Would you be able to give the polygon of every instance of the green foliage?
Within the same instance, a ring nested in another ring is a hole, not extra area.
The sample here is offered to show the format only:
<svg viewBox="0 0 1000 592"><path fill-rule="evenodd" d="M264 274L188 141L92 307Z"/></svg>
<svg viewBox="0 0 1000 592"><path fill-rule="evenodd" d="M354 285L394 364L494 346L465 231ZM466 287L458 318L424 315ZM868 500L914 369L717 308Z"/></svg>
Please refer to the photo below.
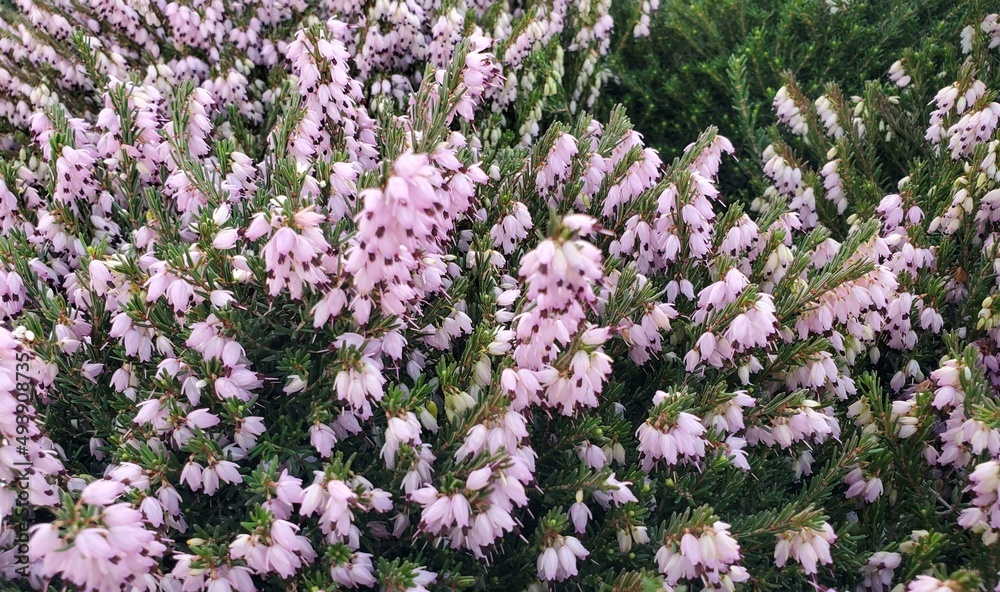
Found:
<svg viewBox="0 0 1000 592"><path fill-rule="evenodd" d="M600 116L622 103L647 142L668 157L678 154L708 124L714 125L737 146L738 156L749 158L758 144L760 128L745 129L734 108L734 91L727 73L731 56L742 59L746 69L744 106L753 122L766 124L774 120L769 107L785 71L795 74L807 96L819 95L827 82L836 81L847 94L861 93L867 80L884 79L887 68L909 48L929 61L953 49L959 31L969 20L984 15L989 2L939 0L851 1L834 13L824 0L664 0L659 10L653 12L650 37L634 38L630 27L617 26L609 60L614 80L608 83L596 107ZM746 190L751 181L748 172L731 170L723 178L724 188ZM629 23L639 9L637 1L614 4L616 23Z"/></svg>

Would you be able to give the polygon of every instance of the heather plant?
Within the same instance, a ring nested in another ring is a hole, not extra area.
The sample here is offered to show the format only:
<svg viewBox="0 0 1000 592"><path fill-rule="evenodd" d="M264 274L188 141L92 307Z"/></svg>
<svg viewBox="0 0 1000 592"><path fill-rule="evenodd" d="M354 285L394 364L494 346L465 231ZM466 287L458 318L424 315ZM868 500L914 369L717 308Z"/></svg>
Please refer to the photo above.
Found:
<svg viewBox="0 0 1000 592"><path fill-rule="evenodd" d="M773 185L751 204L728 203L717 178L735 146L711 126L666 164L619 108L602 121L585 114L601 85L612 6L596 3L428 7L415 2L246 7L21 5L4 60L9 74L7 159L0 163L0 405L0 554L0 570L9 589L124 590L623 590L848 589L970 590L996 586L997 437L988 313L977 326L960 304L984 288L947 284L947 275L987 250L948 256L936 230L987 240L971 216L936 217L938 202L879 195L881 186L856 188L852 171L894 152L870 140L883 132L876 107L849 107L831 90L819 119L843 131L820 173L808 172L819 129L792 79L779 96L776 113L794 133L774 130L760 170ZM962 159L986 156L993 135L957 120L990 111L997 17L980 18L965 38L970 51L936 67L963 76L982 71L976 97L929 116L941 135L913 141L932 156L923 183L954 183L932 167L969 174ZM59 13L73 45L43 42ZM656 6L649 3L626 26L642 35ZM904 59L893 80L931 80ZM251 62L238 68L226 61L241 50ZM738 89L744 71L736 60L731 69ZM235 70L247 81L222 85Z"/></svg>
<svg viewBox="0 0 1000 592"><path fill-rule="evenodd" d="M845 91L859 95L867 81L877 79L906 48L933 55L949 51L963 24L987 13L992 4L978 1L955 2L920 0L905 2L871 2L860 0L716 0L686 2L665 2L652 12L642 36L636 37L620 26L615 32L608 66L610 77L596 111L603 115L619 103L624 105L649 144L666 154L675 155L710 121L742 151L749 151L759 142L757 123L764 124L769 115L771 98L781 85L783 72L792 71L806 95L818 95L826 82L837 82ZM732 107L733 93L728 74L728 60L734 56L745 63L747 108L755 118L753 130L746 130ZM725 174L725 188L747 194L754 170L733 165ZM643 13L646 2L615 2L614 18L623 22Z"/></svg>
<svg viewBox="0 0 1000 592"><path fill-rule="evenodd" d="M958 523L970 540L959 548L937 547L942 565L951 568L975 566L977 554L997 566L996 471L998 451L998 345L994 310L997 288L995 206L998 195L994 139L1000 107L996 100L1000 30L996 14L966 22L950 50L905 52L887 68L883 81L869 83L861 96L846 96L838 84L828 84L821 95L810 97L790 72L772 102L779 123L768 132L770 142L761 152L766 188L751 206L765 209L772 200L788 201L807 226L848 233L863 220L879 219L882 235L893 251L887 264L895 273L909 316L901 325L906 334L889 341L889 351L872 350L873 367L892 394L879 405L888 405L889 425L899 439L914 443L909 456L896 451L897 462L924 464L938 483L922 505L936 507L935 521L928 521L929 512L911 522L917 533L946 531ZM858 424L872 425L871 404L879 395L865 394L849 412ZM738 105L745 94L746 64L735 58L729 65ZM939 589L940 581L926 578L911 585L912 590ZM743 109L738 114L748 128L750 115ZM903 525L908 521L907 512L894 517Z"/></svg>
<svg viewBox="0 0 1000 592"><path fill-rule="evenodd" d="M937 58L910 50L889 66L883 81L868 83L862 95L848 96L833 82L814 98L807 96L796 78L788 72L772 103L778 123L766 131L767 144L758 151L764 173L759 180L763 189L749 207L753 210L764 208L776 197L789 202L807 228L823 227L840 236L863 220L880 219L882 235L897 249L892 266L903 286L913 294L917 323L901 344L906 354L900 365L881 364L883 370L901 371L890 375L894 391L913 379L924 380L916 365L933 364L952 347L942 339L918 340L915 329L950 328L957 339L971 344L991 329L990 317L980 304L993 293L996 273L992 256L991 208L995 199L994 134L999 108L994 99L997 37L995 17L989 16L963 28L952 52L936 51ZM730 63L730 75L738 98L745 95L745 63L735 58ZM749 112L738 109L740 118L749 126ZM992 378L992 362L984 368Z"/></svg>
<svg viewBox="0 0 1000 592"><path fill-rule="evenodd" d="M412 1L330 2L312 0L223 2L219 0L78 3L61 0L18 0L0 11L0 109L5 133L3 149L10 153L30 144L29 120L34 113L59 104L73 117L93 122L105 106L103 91L111 81L133 79L164 94L183 81L190 81L212 95L212 112L233 111L227 122L257 158L263 154L252 137L265 137L280 109L274 109L289 58L287 49L301 30L337 19L343 24L336 34L353 60L345 66L369 98L388 97L404 109L409 95L419 89L426 67L443 68L449 64L456 45L476 32L494 40L491 50L506 70L502 86L490 89L490 107L497 127L487 138L506 133L527 142L538 135L543 118L551 111L575 111L592 105L605 75L601 63L608 50L612 24L609 2L574 4L561 0L535 0L497 3L481 1L434 3ZM326 48L313 50L328 60Z"/></svg>

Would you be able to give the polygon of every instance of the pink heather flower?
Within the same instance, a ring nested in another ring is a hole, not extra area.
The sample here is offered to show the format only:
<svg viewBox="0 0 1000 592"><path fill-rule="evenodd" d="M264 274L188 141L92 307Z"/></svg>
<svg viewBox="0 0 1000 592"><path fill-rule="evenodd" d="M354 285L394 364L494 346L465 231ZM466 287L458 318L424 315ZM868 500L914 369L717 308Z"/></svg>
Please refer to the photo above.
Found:
<svg viewBox="0 0 1000 592"><path fill-rule="evenodd" d="M435 488L428 486L411 493L408 497L423 506L421 517L421 528L433 534L443 534L454 527L464 528L469 526L469 520L472 510L468 500L463 494L457 493L450 496L441 495Z"/></svg>
<svg viewBox="0 0 1000 592"><path fill-rule="evenodd" d="M751 307L733 319L722 337L731 344L735 353L758 347L763 348L767 347L769 338L778 332L778 322L775 315L776 311L772 297L767 294L759 294Z"/></svg>
<svg viewBox="0 0 1000 592"><path fill-rule="evenodd" d="M123 503L104 508L97 517L99 524L70 532L60 531L54 524L40 524L32 527L29 548L29 559L39 564L41 574L47 577L59 576L86 590L105 590L120 589L128 583L137 590L150 591L157 589L154 577L146 577L158 564L158 559L167 548L157 540L157 534L144 528L141 513Z"/></svg>
<svg viewBox="0 0 1000 592"><path fill-rule="evenodd" d="M719 249L720 252L728 254L735 257L741 252L749 249L755 245L760 235L760 230L756 223L744 213L736 222L734 226L729 230L723 239Z"/></svg>
<svg viewBox="0 0 1000 592"><path fill-rule="evenodd" d="M304 564L311 563L316 555L306 537L297 535L299 526L283 520L276 520L271 524L270 535L272 545L267 551L267 561L269 570L277 573L285 578L291 577Z"/></svg>
<svg viewBox="0 0 1000 592"><path fill-rule="evenodd" d="M750 471L751 468L747 459L747 453L745 449L747 443L744 438L735 436L728 436L724 442L722 447L726 455L735 467L745 471Z"/></svg>
<svg viewBox="0 0 1000 592"><path fill-rule="evenodd" d="M430 483L433 471L432 467L435 457L429 444L423 444L416 448L416 452L411 459L409 467L403 478L402 486L405 493L409 494Z"/></svg>
<svg viewBox="0 0 1000 592"><path fill-rule="evenodd" d="M186 425L191 428L204 430L219 424L220 420L218 416L205 409L195 409L187 414L185 421Z"/></svg>
<svg viewBox="0 0 1000 592"><path fill-rule="evenodd" d="M643 148L641 158L630 166L623 180L609 188L601 213L605 217L610 217L616 214L626 205L632 202L645 191L652 188L660 179L662 162L656 150L651 148ZM643 146L641 135L632 130L612 152L611 158L599 163L591 159L591 169L586 176L589 187L593 190L599 188L603 176L625 158L628 153L634 148Z"/></svg>
<svg viewBox="0 0 1000 592"><path fill-rule="evenodd" d="M572 164L572 159L578 154L577 139L565 132L558 135L543 165L536 174L535 185L541 195L548 195L557 186L567 181ZM554 200L550 199L550 203L561 201L561 196Z"/></svg>
<svg viewBox="0 0 1000 592"><path fill-rule="evenodd" d="M287 378L287 382L283 390L286 394L292 394L304 390L309 384L298 375L289 375Z"/></svg>
<svg viewBox="0 0 1000 592"><path fill-rule="evenodd" d="M237 364L231 368L225 368L222 375L215 380L214 389L217 396L221 399L234 398L246 403L254 396L252 391L262 386L263 382L256 372L251 371L245 364Z"/></svg>
<svg viewBox="0 0 1000 592"><path fill-rule="evenodd" d="M343 367L337 374L334 381L335 390L338 399L347 403L358 415L360 419L365 420L372 416L371 403L380 401L384 395L383 387L385 380L381 372L381 363L375 358L371 357L367 351L363 351L352 361L345 360ZM358 348L362 342L361 337L354 334L344 334L338 339L340 348L347 347Z"/></svg>
<svg viewBox="0 0 1000 592"><path fill-rule="evenodd" d="M931 112L930 125L925 135L925 139L937 145L946 135L943 125L944 119L956 105L956 100L960 98L961 93L957 87L953 85L949 85L939 90L934 99L937 109ZM964 110L964 106L967 104L964 95L962 98L962 107L958 111L959 115ZM977 81L980 85L983 82Z"/></svg>
<svg viewBox="0 0 1000 592"><path fill-rule="evenodd" d="M257 188L257 168L251 159L243 153L234 151L230 156L232 160L230 164L231 171L221 185L222 189L229 194L229 202L241 202L245 197L254 193ZM216 224L220 225L224 223L216 220Z"/></svg>
<svg viewBox="0 0 1000 592"><path fill-rule="evenodd" d="M339 564L332 564L330 570L331 577L338 583L346 588L365 587L371 587L378 583L373 573L372 555L368 553L355 552L351 554L350 561Z"/></svg>
<svg viewBox="0 0 1000 592"><path fill-rule="evenodd" d="M692 317L696 323L704 323L708 316L710 311L721 309L735 300L749 284L749 280L738 270L734 268L728 271L722 279L711 284L698 293L698 309Z"/></svg>
<svg viewBox="0 0 1000 592"><path fill-rule="evenodd" d="M96 181L91 175L98 155L94 147L90 145L76 149L63 145L60 156L56 159L55 189L54 198L58 201L69 206L77 212L77 201L87 202L94 201L99 186Z"/></svg>
<svg viewBox="0 0 1000 592"><path fill-rule="evenodd" d="M101 479L91 483L85 488L80 497L81 502L91 505L107 506L113 504L125 491L126 485L114 480L106 479Z"/></svg>
<svg viewBox="0 0 1000 592"><path fill-rule="evenodd" d="M629 346L629 358L637 364L645 364L654 354L662 351L662 331L669 331L671 327L671 320L677 316L676 310L669 303L651 303L645 306L646 312L637 324L630 319L625 318L619 323L618 332ZM606 279L608 285L613 287L608 296L617 291L617 283L621 273L616 269ZM640 274L638 277L637 288L647 284L647 279Z"/></svg>
<svg viewBox="0 0 1000 592"><path fill-rule="evenodd" d="M336 434L330 426L322 423L314 423L310 428L310 443L320 454L324 458L330 458L334 445L338 439Z"/></svg>
<svg viewBox="0 0 1000 592"><path fill-rule="evenodd" d="M350 483L355 490L360 491L359 499L363 508L368 511L373 511L381 513L387 512L393 509L391 494L381 489L374 488L371 482L360 476L355 476Z"/></svg>
<svg viewBox="0 0 1000 592"><path fill-rule="evenodd" d="M301 299L305 287L323 290L329 283L327 268L334 265L330 253L331 249L319 227L326 217L313 210L312 205L295 213L286 220L278 212L276 207L271 213L271 226L277 228L262 251L268 274L268 292L270 296L276 296L287 288L292 299ZM259 215L247 233L248 237L261 232L258 228L263 217Z"/></svg>
<svg viewBox="0 0 1000 592"><path fill-rule="evenodd" d="M203 298L195 292L194 287L188 279L178 276L169 269L165 261L156 261L149 266L149 278L145 284L147 291L147 302L154 302L162 297L166 299L177 316L182 317L190 307L201 302Z"/></svg>
<svg viewBox="0 0 1000 592"><path fill-rule="evenodd" d="M325 532L343 536L349 535L352 518L350 510L350 506L357 503L357 496L342 480L327 480L322 472L316 471L314 483L303 490L303 495L300 513L306 516L313 514L318 509L323 511L321 523L325 524Z"/></svg>
<svg viewBox="0 0 1000 592"><path fill-rule="evenodd" d="M488 484L494 472L490 466L486 466L471 472L466 482L466 488L471 491L474 491L484 489Z"/></svg>
<svg viewBox="0 0 1000 592"><path fill-rule="evenodd" d="M224 325L214 314L210 314L205 321L194 323L191 327L191 334L186 341L186 345L201 353L206 360L220 360L228 367L233 368L239 363L246 362L244 348L234 340L220 335Z"/></svg>
<svg viewBox="0 0 1000 592"><path fill-rule="evenodd" d="M0 309L6 317L13 317L21 312L27 296L25 287L21 278L17 273L12 271L0 270Z"/></svg>
<svg viewBox="0 0 1000 592"><path fill-rule="evenodd" d="M900 553L879 551L875 553L870 557L866 566L862 568L862 574L864 578L863 585L874 592L887 592L892 586L892 581L895 569L900 566L902 559Z"/></svg>
<svg viewBox="0 0 1000 592"><path fill-rule="evenodd" d="M697 340L694 348L687 353L684 358L685 368L688 372L693 372L702 361L706 362L715 367L721 367L732 359L733 353L732 344L725 338L721 338L710 331L706 331Z"/></svg>
<svg viewBox="0 0 1000 592"><path fill-rule="evenodd" d="M256 534L239 534L229 546L229 555L231 558L241 560L246 563L247 567L257 573L266 573L271 570L268 564L267 554L269 547L263 543L261 535Z"/></svg>
<svg viewBox="0 0 1000 592"><path fill-rule="evenodd" d="M202 470L201 477L201 481L206 494L213 495L218 488L221 482L233 484L238 484L243 482L243 478L240 474L238 465L231 461L210 461L207 467Z"/></svg>
<svg viewBox="0 0 1000 592"><path fill-rule="evenodd" d="M230 556L235 559L244 559L247 565L259 573L275 572L283 578L289 578L301 569L303 565L310 563L315 559L316 555L306 537L297 535L298 526L283 520L274 520L271 524L268 538L270 545L265 544L260 536L243 534L238 536L230 545Z"/></svg>
<svg viewBox="0 0 1000 592"><path fill-rule="evenodd" d="M800 479L804 475L812 475L812 464L815 459L808 449L803 451L793 463L793 467L796 479Z"/></svg>
<svg viewBox="0 0 1000 592"><path fill-rule="evenodd" d="M773 183L771 190L790 199L790 206L797 215L797 220L803 229L809 229L815 227L819 220L817 215L814 191L813 187L805 184L802 169L786 158L791 158L785 151L779 152L775 145L769 145L762 154L764 174L771 179Z"/></svg>
<svg viewBox="0 0 1000 592"><path fill-rule="evenodd" d="M563 581L578 574L577 565L577 559L583 559L589 556L589 552L583 546L577 538L572 536L559 536L551 545L545 548L538 558L537 562L538 578L544 581Z"/></svg>
<svg viewBox="0 0 1000 592"><path fill-rule="evenodd" d="M942 581L932 576L922 575L918 577L907 586L907 592L952 592L956 589L962 589L965 588L950 580Z"/></svg>
<svg viewBox="0 0 1000 592"><path fill-rule="evenodd" d="M576 448L577 456L586 463L588 467L597 470L603 469L608 464L608 456L602 448L588 442L580 445Z"/></svg>
<svg viewBox="0 0 1000 592"><path fill-rule="evenodd" d="M883 491L883 487L882 480L878 477L873 477L866 479L864 472L861 467L855 467L845 478L845 484L849 485L845 495L849 498L856 497L863 499L865 503L872 503L880 496Z"/></svg>
<svg viewBox="0 0 1000 592"><path fill-rule="evenodd" d="M994 13L987 15L981 23L980 28L984 33L988 35L989 41L988 47L992 49L1000 46L1000 15Z"/></svg>
<svg viewBox="0 0 1000 592"><path fill-rule="evenodd" d="M607 508L612 504L619 506L628 503L638 501L629 487L632 483L627 481L625 482L620 481L615 478L615 473L612 473L606 481L607 491L598 490L594 492L593 496L603 507Z"/></svg>
<svg viewBox="0 0 1000 592"><path fill-rule="evenodd" d="M198 559L196 555L175 554L176 565L171 572L171 576L182 582L185 588L200 590L234 590L238 592L255 592L256 588L253 581L250 568L242 566L232 566L225 564L217 564L209 569L193 568L191 563Z"/></svg>
<svg viewBox="0 0 1000 592"><path fill-rule="evenodd" d="M819 405L816 401L805 399L799 407L785 409L780 416L773 418L770 426L754 427L747 428L746 433L748 443L753 446L761 442L768 446L779 446L785 450L796 442L810 439L815 442L822 442L831 436L836 437L841 432L836 418L832 416L832 408L824 408L817 411Z"/></svg>
<svg viewBox="0 0 1000 592"><path fill-rule="evenodd" d="M890 81L900 88L904 88L909 85L911 81L911 77L907 75L901 60L896 60L890 67L888 71Z"/></svg>
<svg viewBox="0 0 1000 592"><path fill-rule="evenodd" d="M466 481L466 491L445 496L429 485L411 492L407 497L423 506L420 526L422 530L436 534L442 534L451 530L451 548L468 548L479 558L485 557L483 549L493 544L506 532L512 531L517 524L511 514L512 507L526 505L528 501L523 486L532 479L531 472L521 456L511 456L509 468L501 469L488 465L471 472ZM490 491L488 499L480 501L475 510L468 499L483 492Z"/></svg>
<svg viewBox="0 0 1000 592"><path fill-rule="evenodd" d="M513 531L517 524L509 509L504 507L501 503L494 500L487 510L478 514L473 518L471 530L469 535L452 542L452 547L456 548L460 546L471 549L476 557L481 559L486 557L484 549L496 543L505 533ZM526 501L518 501L517 505L524 505Z"/></svg>
<svg viewBox="0 0 1000 592"><path fill-rule="evenodd" d="M978 454L988 451L991 457L1000 458L1000 430L995 429L983 422L971 417L962 424L962 440L966 442L973 453Z"/></svg>
<svg viewBox="0 0 1000 592"><path fill-rule="evenodd" d="M778 91L774 99L773 104L778 120L788 126L794 134L804 136L808 130L808 125L806 120L801 113L799 107L794 99L790 94L787 86L782 86Z"/></svg>
<svg viewBox="0 0 1000 592"><path fill-rule="evenodd" d="M81 342L71 328L62 324L55 326L55 335L57 339L57 343L63 352L71 355L78 352Z"/></svg>
<svg viewBox="0 0 1000 592"><path fill-rule="evenodd" d="M577 350L570 362L570 374L564 376L560 374L553 382L547 378L542 380L541 384L546 387L546 404L559 409L565 415L571 415L578 406L597 407L599 403L597 396L603 389L603 385L611 373L611 358L600 349L592 353Z"/></svg>
<svg viewBox="0 0 1000 592"><path fill-rule="evenodd" d="M704 416L703 425L714 427L720 432L737 433L745 428L743 409L756 406L756 400L748 395L745 390L734 391L732 398L716 407Z"/></svg>
<svg viewBox="0 0 1000 592"><path fill-rule="evenodd" d="M591 244L579 239L565 241L546 239L534 250L524 256L519 274L528 284L527 297L538 309L553 312L565 311L567 320L562 323L568 329L577 329L571 324L573 319L583 319L582 303L592 303L596 299L591 285L603 277L600 252ZM518 335L525 335L521 327L526 322L522 321L518 327Z"/></svg>
<svg viewBox="0 0 1000 592"><path fill-rule="evenodd" d="M456 453L456 459L464 460L484 452L491 454L502 452L513 452L520 448L522 441L528 437L527 424L525 417L517 412L509 409L504 412L484 419L483 423L475 425L469 429L463 444Z"/></svg>
<svg viewBox="0 0 1000 592"><path fill-rule="evenodd" d="M501 70L499 65L495 61L493 53L488 51L492 44L492 40L481 35L473 34L469 39L469 50L465 57L464 67L461 72L461 81L458 91L461 95L455 107L455 112L467 121L472 121L475 116L475 110L482 101L486 92L491 89L502 85Z"/></svg>
<svg viewBox="0 0 1000 592"><path fill-rule="evenodd" d="M995 531L1000 530L1000 462L992 460L977 465L974 470L969 476L969 485L967 489L973 493L972 507L963 510L958 522L963 528L987 531ZM984 531L984 537L988 536Z"/></svg>
<svg viewBox="0 0 1000 592"><path fill-rule="evenodd" d="M594 285L603 278L600 250L580 238L565 239L559 237L546 240L522 258L520 274L528 283L527 295L530 305L517 319L514 358L520 368L505 370L500 382L514 395L514 409L519 410L533 402L559 409L564 415L572 415L578 407L592 407L598 404L597 398L610 371L610 358L599 348L591 353L577 350L569 361L568 367L561 371L551 366L561 348L569 344L579 331L582 342L591 346L603 344L610 334L606 328L585 326L586 307L596 302ZM590 234L597 221L585 215L571 215L562 219L563 228L574 234ZM539 397L544 387L545 398Z"/></svg>
<svg viewBox="0 0 1000 592"><path fill-rule="evenodd" d="M633 544L644 545L650 542L646 526L641 526L629 525L627 529L622 529L617 531L616 535L619 545L619 549L621 553L628 553L631 551Z"/></svg>
<svg viewBox="0 0 1000 592"><path fill-rule="evenodd" d="M82 376L89 381L96 384L97 380L97 377L103 373L104 368L103 364L99 364L90 362L86 362L82 364L81 371Z"/></svg>
<svg viewBox="0 0 1000 592"><path fill-rule="evenodd" d="M282 520L289 520L291 516L294 505L301 504L303 497L302 480L288 475L287 469L282 471L277 480L267 483L269 499L262 506L270 511L275 518Z"/></svg>
<svg viewBox="0 0 1000 592"><path fill-rule="evenodd" d="M180 477L180 483L186 483L194 492L202 488L202 477L203 467L192 459L183 467Z"/></svg>
<svg viewBox="0 0 1000 592"><path fill-rule="evenodd" d="M149 361L151 357L154 334L152 328L138 328L133 325L133 321L126 312L119 312L113 318L109 337L120 338L125 349L126 355L138 357L141 362Z"/></svg>
<svg viewBox="0 0 1000 592"><path fill-rule="evenodd" d="M426 586L428 586L436 581L437 575L435 572L431 572L420 566L410 572L410 577L413 584L403 592L429 592Z"/></svg>
<svg viewBox="0 0 1000 592"><path fill-rule="evenodd" d="M963 368L960 362L956 360L947 360L941 367L931 373L930 379L936 386L935 395L932 405L938 409L944 409L961 405L964 400L965 396L960 380Z"/></svg>
<svg viewBox="0 0 1000 592"><path fill-rule="evenodd" d="M528 237L528 233L534 226L528 209L523 203L516 201L511 203L509 212L493 226L490 232L490 236L493 240L493 245L507 255L513 254L518 245Z"/></svg>
<svg viewBox="0 0 1000 592"><path fill-rule="evenodd" d="M237 420L237 425L234 436L235 443L241 448L248 451L254 447L258 439L265 431L265 427L263 422L263 418L256 416L250 416Z"/></svg>
<svg viewBox="0 0 1000 592"><path fill-rule="evenodd" d="M433 280L424 284L412 282L414 273L431 264L440 255L439 238L451 230L457 217L468 210L475 183L483 183L487 179L477 167L464 168L452 152L446 151L432 155L405 153L398 157L383 189L369 189L363 193L364 208L356 217L358 230L344 264L344 270L350 276L359 294L365 297L377 296L380 307L386 315L400 315L420 296L440 289L439 279L424 275L424 279ZM358 319L360 324L367 323L367 314Z"/></svg>
<svg viewBox="0 0 1000 592"><path fill-rule="evenodd" d="M639 20L633 28L633 36L637 38L646 37L650 36L651 12L659 8L659 0L646 0L641 5L641 12Z"/></svg>
<svg viewBox="0 0 1000 592"><path fill-rule="evenodd" d="M440 14L432 27L432 40L428 52L428 61L439 69L446 68L451 61L455 49L462 39L462 33L464 22L464 15L457 8L453 8L445 14Z"/></svg>
<svg viewBox="0 0 1000 592"><path fill-rule="evenodd" d="M586 529L586 525L588 521L593 515L587 505L583 503L583 496L582 491L577 491L577 500L570 508L568 512L569 517L574 526L574 529L577 534L583 534Z"/></svg>
<svg viewBox="0 0 1000 592"><path fill-rule="evenodd" d="M331 288L325 292L324 297L313 307L312 312L314 316L313 327L319 328L336 319L347 306L348 302L346 293L341 288Z"/></svg>
<svg viewBox="0 0 1000 592"><path fill-rule="evenodd" d="M150 485L150 481L144 470L140 466L133 463L126 462L116 466L109 467L106 473L108 479L119 482L128 487L133 487L139 490L145 491Z"/></svg>
<svg viewBox="0 0 1000 592"><path fill-rule="evenodd" d="M822 122L828 136L839 140L843 135L844 131L839 122L839 115L833 102L826 95L822 95L815 100L814 105L816 109L816 114ZM842 209L839 213L843 213Z"/></svg>
<svg viewBox="0 0 1000 592"><path fill-rule="evenodd" d="M713 524L696 529L689 529L678 539L672 536L656 553L655 558L659 571L664 575L668 585L673 586L683 581L700 579L707 586L728 582L730 590L733 582L745 582L749 577L745 569L737 565L741 558L740 547L728 531L730 525L716 520Z"/></svg>
<svg viewBox="0 0 1000 592"><path fill-rule="evenodd" d="M707 441L702 437L706 430L697 417L688 413L664 409L658 413L654 408L650 418L638 428L636 435L639 440L639 451L642 456L642 468L647 471L651 470L658 460L663 460L667 466L673 466L686 459L695 460L704 457ZM673 397L662 391L657 391L652 403L657 406L669 401Z"/></svg>
<svg viewBox="0 0 1000 592"><path fill-rule="evenodd" d="M818 564L829 564L833 562L830 553L830 546L837 538L830 524L824 523L821 529L804 528L797 531L787 531L777 536L777 542L774 554L776 566L780 568L786 564L789 556L799 562L806 574L816 574Z"/></svg>
<svg viewBox="0 0 1000 592"><path fill-rule="evenodd" d="M406 412L403 416L395 416L388 419L388 423L385 433L385 442L382 448L382 456L387 468L392 469L395 465L396 454L401 444L405 444L409 446L415 446L421 443L420 435L421 431L420 423L412 412Z"/></svg>
<svg viewBox="0 0 1000 592"><path fill-rule="evenodd" d="M341 39L347 35L342 22L331 20L314 35L315 31L299 30L283 52L298 80L298 89L307 112L306 122L300 123L293 134L291 153L301 162L310 163L311 157L317 154L329 158L333 131L340 130L347 136L346 142L351 161L370 166L376 155L375 147L374 122L361 104L363 100L361 83L349 74L351 56ZM366 60L362 62L362 79L367 78L367 70L372 63Z"/></svg>
<svg viewBox="0 0 1000 592"><path fill-rule="evenodd" d="M966 467L972 461L972 452L965 438L965 431L964 427L966 418L963 408L959 407L953 410L944 424L945 431L940 436L942 444L940 456L936 459L939 465L950 465L960 468Z"/></svg>
<svg viewBox="0 0 1000 592"><path fill-rule="evenodd" d="M389 494L379 489L374 488L364 479L357 477L349 483L338 479L330 479L321 471L316 471L314 483L303 490L300 512L303 516L309 516L319 511L319 523L328 543L356 541L359 534L357 528L353 523L355 510L385 512L392 508L391 498Z"/></svg>
<svg viewBox="0 0 1000 592"><path fill-rule="evenodd" d="M950 137L948 145L953 159L969 157L976 146L991 140L1000 120L1000 103L991 102L982 109L977 111L967 113L946 131L946 135Z"/></svg>

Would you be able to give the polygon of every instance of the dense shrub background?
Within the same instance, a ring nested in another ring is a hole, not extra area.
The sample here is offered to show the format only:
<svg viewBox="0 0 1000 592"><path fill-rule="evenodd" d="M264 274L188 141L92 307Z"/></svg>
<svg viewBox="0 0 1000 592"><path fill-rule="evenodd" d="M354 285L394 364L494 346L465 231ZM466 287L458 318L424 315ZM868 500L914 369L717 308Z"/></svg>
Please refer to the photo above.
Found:
<svg viewBox="0 0 1000 592"><path fill-rule="evenodd" d="M963 27L987 10L990 3L979 0L847 1L835 12L823 0L665 0L653 14L650 37L634 37L626 27L616 29L608 64L613 76L598 102L597 113L605 116L616 104L622 104L648 143L671 159L710 121L738 147L740 156L748 156L762 147L762 130L772 122L771 102L785 72L790 72L799 80L804 94L815 97L828 82L836 82L848 94L861 94L867 81L884 79L888 66L908 50L927 64L938 64L957 49L954 43ZM736 96L728 73L729 59L734 56L746 60L749 130L733 107ZM753 165L737 171L731 168L723 179L725 189L745 191L755 170ZM614 3L616 20L627 22L640 10L637 2Z"/></svg>
<svg viewBox="0 0 1000 592"><path fill-rule="evenodd" d="M38 3L22 0L0 22L0 103L5 121L0 169L0 404L26 418L31 437L0 416L2 586L99 590L430 590L906 590L916 592L999 589L1000 477L1000 176L996 168L1000 27L987 2L726 2L666 3L653 12L650 38L631 39L642 7L627 2L421 3ZM11 498L12 459L33 461L28 509ZM13 405L20 383L38 392L30 410ZM14 539L30 529L30 569Z"/></svg>

